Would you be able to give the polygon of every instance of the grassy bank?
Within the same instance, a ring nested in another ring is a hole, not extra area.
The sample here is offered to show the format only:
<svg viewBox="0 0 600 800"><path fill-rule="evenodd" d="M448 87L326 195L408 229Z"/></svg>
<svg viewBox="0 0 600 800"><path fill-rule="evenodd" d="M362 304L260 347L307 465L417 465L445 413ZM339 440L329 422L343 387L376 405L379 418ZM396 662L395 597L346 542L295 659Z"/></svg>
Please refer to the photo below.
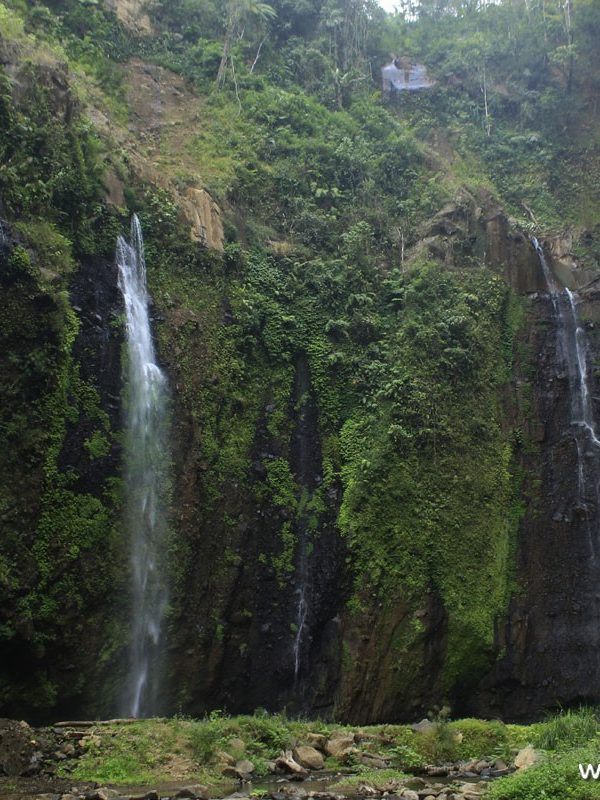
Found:
<svg viewBox="0 0 600 800"><path fill-rule="evenodd" d="M207 786L212 796L222 795L235 778L223 776L227 766L243 760L252 762L254 782L272 773L274 760L283 752L323 737L322 742L343 734L353 740L352 746L337 756L325 755L324 771L338 773L333 791L350 792L365 784L380 792L396 778L423 770L427 765L466 762L476 759L499 759L511 764L519 750L530 744L535 749L536 764L494 781L489 790L490 800L528 800L600 797L600 784L580 779L578 764L599 761L598 721L594 710L584 709L576 712L564 712L543 722L525 726L472 719L453 721L441 720L419 732L406 725L383 725L358 728L332 725L320 722L290 720L280 715L257 714L253 716L230 717L214 714L202 720L181 718L145 720L131 724L98 726L85 732L83 755L76 761L67 761L60 767L64 776L107 784L133 785L152 784L175 780L195 780ZM381 768L374 768L373 759L377 759Z"/></svg>

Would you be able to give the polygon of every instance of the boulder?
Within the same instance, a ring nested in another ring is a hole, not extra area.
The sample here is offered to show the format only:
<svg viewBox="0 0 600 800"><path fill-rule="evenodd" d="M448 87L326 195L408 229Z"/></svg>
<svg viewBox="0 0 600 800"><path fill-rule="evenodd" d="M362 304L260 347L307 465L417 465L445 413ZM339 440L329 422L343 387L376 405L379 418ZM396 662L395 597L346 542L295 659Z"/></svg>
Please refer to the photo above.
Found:
<svg viewBox="0 0 600 800"><path fill-rule="evenodd" d="M32 774L32 767L34 772L38 771L37 767L39 759L36 759L37 745L33 731L27 723L3 719L0 722L0 774L4 774L9 777L15 777Z"/></svg>
<svg viewBox="0 0 600 800"><path fill-rule="evenodd" d="M360 784L358 787L358 793L361 798L369 797L373 797L381 794L376 788L369 784Z"/></svg>
<svg viewBox="0 0 600 800"><path fill-rule="evenodd" d="M237 760L226 751L218 751L215 755L216 760L222 764L230 766L234 766Z"/></svg>
<svg viewBox="0 0 600 800"><path fill-rule="evenodd" d="M369 753L360 752L357 756L358 761L365 766L374 769L383 769L388 766L388 762L379 756Z"/></svg>
<svg viewBox="0 0 600 800"><path fill-rule="evenodd" d="M404 789L401 795L402 800L420 800L418 795L416 791L409 789Z"/></svg>
<svg viewBox="0 0 600 800"><path fill-rule="evenodd" d="M292 775L300 777L308 777L308 770L295 761L290 751L284 751L277 759L275 763L277 769Z"/></svg>
<svg viewBox="0 0 600 800"><path fill-rule="evenodd" d="M519 770L523 769L527 769L537 762L538 758L538 755L532 746L529 745L519 751L514 760L515 767Z"/></svg>
<svg viewBox="0 0 600 800"><path fill-rule="evenodd" d="M304 745L296 748L293 752L293 756L296 762L306 769L315 770L321 770L324 766L324 759L322 754L318 750L311 746Z"/></svg>
<svg viewBox="0 0 600 800"><path fill-rule="evenodd" d="M236 772L238 777L242 779L246 778L251 775L255 771L255 767L253 763L247 759L243 759L236 762L235 767Z"/></svg>
<svg viewBox="0 0 600 800"><path fill-rule="evenodd" d="M314 733L309 733L306 737L307 744L316 749L322 752L326 752L327 739L326 735Z"/></svg>
<svg viewBox="0 0 600 800"><path fill-rule="evenodd" d="M336 758L344 755L354 747L354 736L346 734L330 738L327 742L326 747L326 752L328 755Z"/></svg>

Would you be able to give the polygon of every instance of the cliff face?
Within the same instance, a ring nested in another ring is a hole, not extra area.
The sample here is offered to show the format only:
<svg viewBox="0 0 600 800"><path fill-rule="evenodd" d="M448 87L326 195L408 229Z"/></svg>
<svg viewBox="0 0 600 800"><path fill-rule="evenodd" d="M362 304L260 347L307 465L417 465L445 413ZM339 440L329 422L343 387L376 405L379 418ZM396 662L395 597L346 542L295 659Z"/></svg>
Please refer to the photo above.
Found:
<svg viewBox="0 0 600 800"><path fill-rule="evenodd" d="M528 360L516 365L514 383L518 399L517 418L524 442L521 455L524 476L523 497L526 504L520 531L513 595L506 621L500 622L497 643L500 658L489 676L484 680L471 709L491 714L501 713L510 718L530 718L546 707L593 702L598 693L597 678L599 575L597 555L598 539L598 455L592 442L578 442L582 425L573 424L572 387L561 338L561 323L548 291L530 296L527 322L521 343ZM582 341L588 344L587 356L593 412L597 420L598 406L595 373L590 365L595 364L598 342L594 319L597 314L597 292L591 288L580 289L578 311L582 319ZM572 286L582 277L553 263L553 271ZM545 244L548 254L557 252L551 241ZM579 382L574 388L579 394L586 390Z"/></svg>
<svg viewBox="0 0 600 800"><path fill-rule="evenodd" d="M454 711L528 717L555 703L597 699L598 603L597 504L580 491L567 377L557 345L556 316L536 251L490 190L465 186L433 192L433 170L404 130L377 104L369 108L376 147L366 155L365 121L342 114L341 134L296 154L334 115L311 100L278 91L264 110L265 85L250 96L253 117L243 118L236 102L209 110L180 76L135 56L120 65L127 124L96 88L25 38L0 50L8 81L0 97L16 109L5 132L15 180L2 183L7 216L0 237L3 427L1 518L9 533L0 544L3 652L0 693L3 714L41 716L112 714L126 657L129 556L122 528L122 312L113 257L114 243L132 211L140 212L146 237L153 329L173 397L170 597L166 701L170 710L251 712L258 707L334 717L358 723L413 719L450 700ZM589 272L576 273L568 241L546 242L554 272L566 285L579 286L594 361L598 297ZM201 127L219 123L218 159ZM139 3L115 4L120 19L139 13ZM317 166L332 171L306 183L306 162ZM240 132L226 128L232 107L240 116ZM408 227L382 226L387 199L392 219ZM36 179L51 164L42 200ZM380 171L356 188L373 163ZM238 146L244 157L226 160Z"/></svg>

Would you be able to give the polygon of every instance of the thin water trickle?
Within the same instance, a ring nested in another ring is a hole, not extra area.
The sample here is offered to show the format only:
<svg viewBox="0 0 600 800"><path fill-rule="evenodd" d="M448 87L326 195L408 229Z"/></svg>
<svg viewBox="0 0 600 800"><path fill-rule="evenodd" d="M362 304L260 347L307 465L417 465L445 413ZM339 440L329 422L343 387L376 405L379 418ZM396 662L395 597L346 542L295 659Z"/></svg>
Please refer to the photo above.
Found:
<svg viewBox="0 0 600 800"><path fill-rule="evenodd" d="M302 582L300 587L297 591L298 599L296 625L296 632L293 649L294 657L294 682L297 683L300 674L301 658L301 650L306 627L307 626L308 604L306 595L307 589L306 583L307 578L304 573L300 578Z"/></svg>
<svg viewBox="0 0 600 800"><path fill-rule="evenodd" d="M577 296L570 290L559 286L547 262L544 251L537 239L533 238L532 243L538 255L553 306L557 333L557 349L568 378L570 411L570 423L573 429L577 455L577 483L578 489L577 510L584 515L589 538L591 555L595 558L600 530L593 534L591 522L593 517L597 522L600 511L600 440L597 435L590 386L590 379L588 367L588 343L586 334L580 322L577 310Z"/></svg>
<svg viewBox="0 0 600 800"><path fill-rule="evenodd" d="M157 712L161 655L160 650L162 629L167 603L165 556L167 526L165 497L168 474L168 394L166 377L157 365L150 324L143 240L139 219L135 215L132 220L130 242L119 236L116 255L120 285L126 313L127 367L125 402L126 424L126 526L129 537L132 575L132 608L129 674L123 704L123 714L134 717L152 716Z"/></svg>

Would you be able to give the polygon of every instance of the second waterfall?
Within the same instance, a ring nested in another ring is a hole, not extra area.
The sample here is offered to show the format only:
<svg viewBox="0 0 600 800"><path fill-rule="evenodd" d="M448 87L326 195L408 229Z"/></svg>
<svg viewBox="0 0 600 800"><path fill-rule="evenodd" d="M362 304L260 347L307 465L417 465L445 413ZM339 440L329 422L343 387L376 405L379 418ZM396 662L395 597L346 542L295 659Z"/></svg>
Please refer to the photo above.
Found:
<svg viewBox="0 0 600 800"><path fill-rule="evenodd" d="M590 556L595 560L600 541L600 440L597 435L591 391L592 379L588 366L589 357L587 336L581 324L577 310L577 296L567 288L561 289L550 269L543 249L535 237L532 241L538 255L553 306L556 325L558 355L568 382L570 417L577 458L577 496L574 511L584 517L589 541Z"/></svg>
<svg viewBox="0 0 600 800"><path fill-rule="evenodd" d="M168 446L168 388L165 376L157 364L150 323L143 239L139 219L135 215L132 220L130 242L119 236L116 258L126 317L127 369L125 390L126 462L125 496L126 508L126 527L129 538L132 584L129 673L122 703L122 714L133 717L148 717L158 713L161 663L161 637L167 604L166 559L167 519L166 514L169 465Z"/></svg>

